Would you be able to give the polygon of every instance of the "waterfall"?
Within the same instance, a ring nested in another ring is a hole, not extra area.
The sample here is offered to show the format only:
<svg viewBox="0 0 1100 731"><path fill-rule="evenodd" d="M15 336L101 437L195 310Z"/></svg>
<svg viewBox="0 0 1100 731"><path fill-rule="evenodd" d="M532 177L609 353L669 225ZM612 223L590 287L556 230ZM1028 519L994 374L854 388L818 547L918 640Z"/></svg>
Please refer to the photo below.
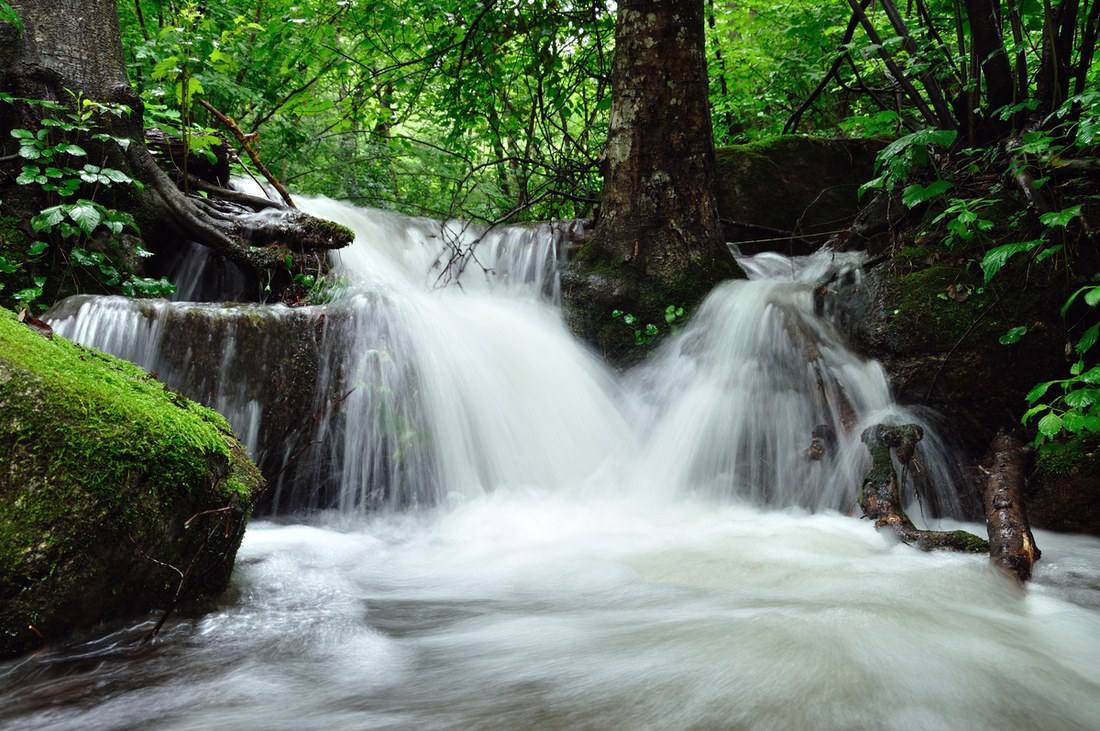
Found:
<svg viewBox="0 0 1100 731"><path fill-rule="evenodd" d="M57 332L136 360L162 380L226 413L269 476L269 519L249 522L228 594L201 616L174 615L151 644L141 641L155 620L107 627L0 667L0 729L158 728L495 729L975 729L1094 729L1100 708L1100 539L1037 531L1043 557L1026 589L993 569L984 556L918 551L850 516L867 456L859 432L874 421L920 421L927 434L905 474L907 494L933 513L955 514L956 467L929 419L893 402L882 368L849 352L820 295L841 278L859 283L858 257L825 253L794 259L765 254L741 260L752 279L723 284L636 368L618 375L565 332L556 299L569 225L486 230L313 201L305 205L356 230L357 242L334 257L344 288L331 303L309 307L77 298L49 314ZM211 273L195 266L185 289L197 293L239 282L226 270Z"/></svg>
<svg viewBox="0 0 1100 731"><path fill-rule="evenodd" d="M578 224L483 228L360 209L317 198L307 207L356 231L356 243L334 256L334 271L343 288L332 303L302 308L131 300L115 297L74 297L48 313L57 333L138 363L173 387L225 413L273 484L267 502L276 513L330 507L348 513L388 506L430 505L503 489L624 490L657 499L693 494L718 499L738 497L757 504L850 510L866 459L859 432L874 421L921 421L892 402L882 368L849 352L837 330L814 312L813 290L837 271L858 270L858 256L826 253L793 259L767 253L741 260L753 279L726 283L712 292L697 312L638 368L621 380L566 332L558 308L558 280L570 234ZM936 512L959 515L954 468L930 424L921 459L916 462L924 496ZM203 271L189 264L183 288L195 292ZM807 456L815 433L824 452Z"/></svg>

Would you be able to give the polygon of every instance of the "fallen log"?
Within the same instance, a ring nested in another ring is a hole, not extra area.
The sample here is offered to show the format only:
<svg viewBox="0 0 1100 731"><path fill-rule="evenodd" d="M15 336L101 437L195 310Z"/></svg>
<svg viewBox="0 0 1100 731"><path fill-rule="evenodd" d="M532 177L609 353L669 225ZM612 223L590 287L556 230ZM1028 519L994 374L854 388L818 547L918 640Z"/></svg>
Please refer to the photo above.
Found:
<svg viewBox="0 0 1100 731"><path fill-rule="evenodd" d="M909 464L917 444L923 437L923 429L916 424L898 425L879 425L864 429L861 439L871 453L872 463L865 476L860 490L859 503L865 517L874 520L876 528L889 527L901 541L925 551L944 550L974 553L988 552L988 541L966 531L938 531L919 529L914 525L902 508L897 476L891 457L892 448L900 463Z"/></svg>
<svg viewBox="0 0 1100 731"><path fill-rule="evenodd" d="M1031 450L1017 439L1002 431L995 436L992 445L992 463L988 471L984 494L991 563L1013 575L1022 582L1029 580L1035 562L1041 555L1031 531L1022 497Z"/></svg>

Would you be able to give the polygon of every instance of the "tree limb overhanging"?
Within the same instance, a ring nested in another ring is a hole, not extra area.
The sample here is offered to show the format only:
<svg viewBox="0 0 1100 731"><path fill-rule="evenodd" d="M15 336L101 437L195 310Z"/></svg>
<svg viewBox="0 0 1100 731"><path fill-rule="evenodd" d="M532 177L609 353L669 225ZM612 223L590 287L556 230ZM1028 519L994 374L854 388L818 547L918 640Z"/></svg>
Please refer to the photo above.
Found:
<svg viewBox="0 0 1100 731"><path fill-rule="evenodd" d="M350 244L355 235L347 228L291 209L245 199L235 192L218 193L216 187L205 187L208 197L190 196L182 192L157 162L146 145L143 132L143 104L126 77L116 3L100 0L80 4L80 13L60 12L45 0L19 0L11 5L25 21L25 31L5 53L8 63L0 68L0 89L16 98L49 100L72 106L75 100L93 101L128 110L128 114L105 115L100 122L103 131L115 138L132 141L113 152L112 163L144 186L128 203L141 210L140 220L166 224L184 237L207 246L249 269L269 270L282 264L289 253L334 249ZM18 125L36 127L40 122L29 106L21 112L17 103L15 114L25 113ZM96 63L81 63L88 48L99 49Z"/></svg>

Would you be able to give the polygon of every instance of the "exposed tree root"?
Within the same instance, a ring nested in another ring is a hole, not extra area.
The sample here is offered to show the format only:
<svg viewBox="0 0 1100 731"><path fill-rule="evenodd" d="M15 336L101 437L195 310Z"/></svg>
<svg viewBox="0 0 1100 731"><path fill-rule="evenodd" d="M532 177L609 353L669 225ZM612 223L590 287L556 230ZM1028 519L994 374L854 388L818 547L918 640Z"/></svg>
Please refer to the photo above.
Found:
<svg viewBox="0 0 1100 731"><path fill-rule="evenodd" d="M160 167L144 145L129 145L126 157L136 176L149 185L152 198L150 204L164 212L173 225L186 236L217 251L235 262L261 270L278 266L290 253L340 248L350 243L354 235L347 228L262 199L231 191L213 192L216 186L206 185L202 189L221 201L185 195Z"/></svg>

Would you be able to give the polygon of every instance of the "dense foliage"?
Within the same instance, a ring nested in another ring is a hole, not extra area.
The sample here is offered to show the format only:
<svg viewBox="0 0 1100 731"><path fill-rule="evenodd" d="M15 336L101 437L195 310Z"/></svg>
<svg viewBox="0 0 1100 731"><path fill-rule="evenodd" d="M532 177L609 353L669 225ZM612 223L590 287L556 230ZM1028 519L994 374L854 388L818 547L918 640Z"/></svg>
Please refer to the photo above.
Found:
<svg viewBox="0 0 1100 731"><path fill-rule="evenodd" d="M140 2L119 4L133 78L145 97L149 121L177 133L187 130L197 145L210 144L207 132L219 126L196 102L200 98L234 119L256 142L267 165L293 188L416 213L484 219L569 217L588 214L599 190L599 160L606 130L613 17L601 3L373 2L272 2L241 0L219 4L188 2Z"/></svg>

